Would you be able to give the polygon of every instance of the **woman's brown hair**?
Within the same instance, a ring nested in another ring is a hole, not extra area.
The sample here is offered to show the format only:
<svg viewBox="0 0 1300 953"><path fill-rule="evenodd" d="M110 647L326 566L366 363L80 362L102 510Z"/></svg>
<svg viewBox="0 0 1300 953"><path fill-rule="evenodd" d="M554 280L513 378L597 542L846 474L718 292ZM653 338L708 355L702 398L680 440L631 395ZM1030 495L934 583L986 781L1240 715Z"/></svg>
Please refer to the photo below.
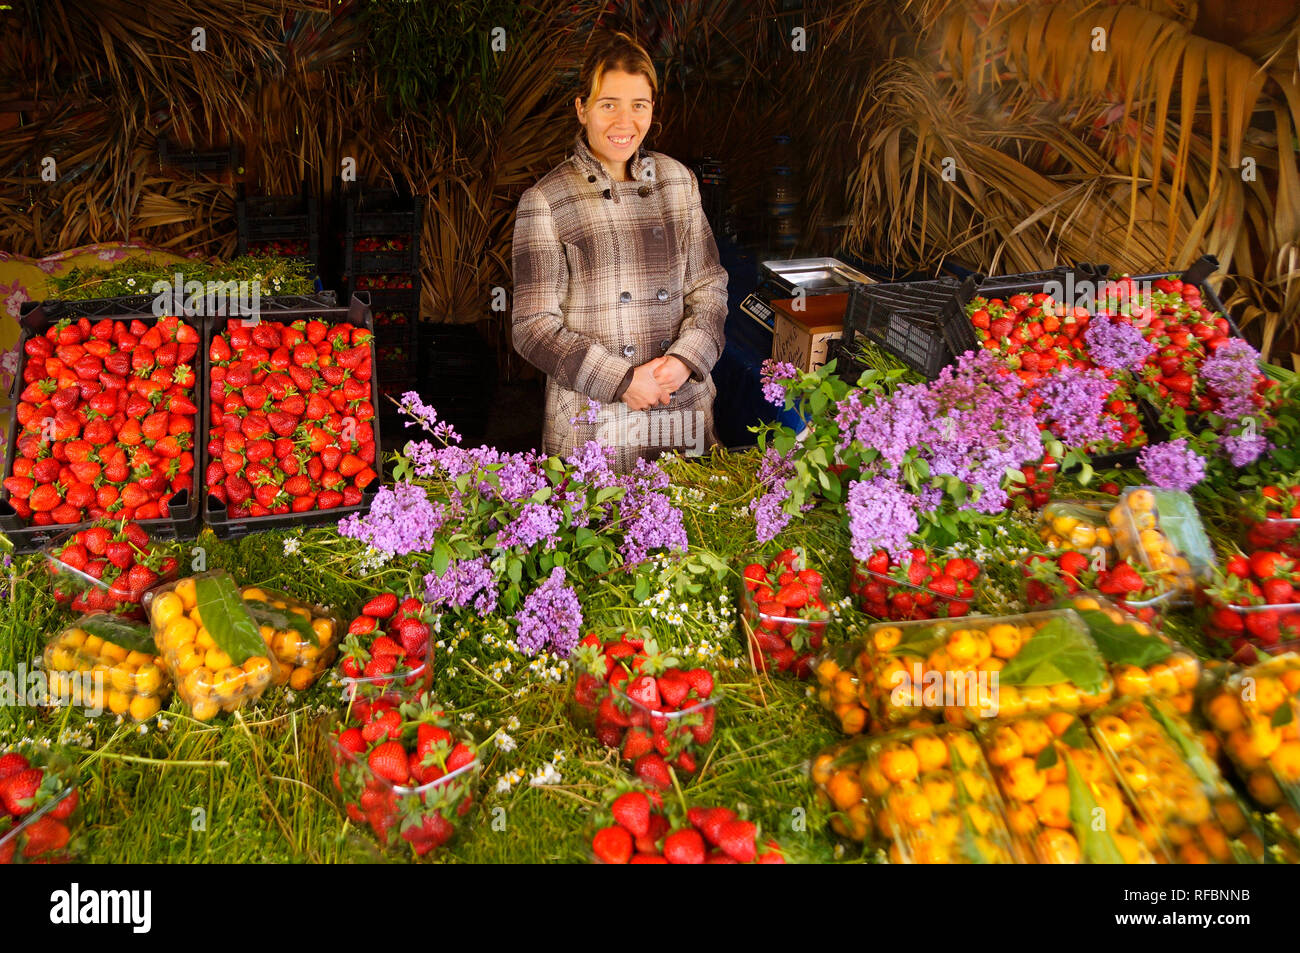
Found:
<svg viewBox="0 0 1300 953"><path fill-rule="evenodd" d="M598 91L602 77L608 71L613 70L645 76L650 86L652 100L657 99L658 85L656 72L648 52L629 34L622 32L606 34L590 51L579 74L580 98L585 105Z"/></svg>

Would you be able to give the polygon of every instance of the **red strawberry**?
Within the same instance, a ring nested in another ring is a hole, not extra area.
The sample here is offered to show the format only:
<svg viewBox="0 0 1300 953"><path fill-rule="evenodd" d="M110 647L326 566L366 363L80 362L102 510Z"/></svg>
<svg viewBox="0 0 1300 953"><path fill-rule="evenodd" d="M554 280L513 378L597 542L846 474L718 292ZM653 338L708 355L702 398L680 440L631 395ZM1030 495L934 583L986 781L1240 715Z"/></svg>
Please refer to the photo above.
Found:
<svg viewBox="0 0 1300 953"><path fill-rule="evenodd" d="M753 860L756 854L755 840L758 828L752 823L747 821L733 820L722 825L718 832L717 846L733 859L741 863L747 863Z"/></svg>
<svg viewBox="0 0 1300 953"><path fill-rule="evenodd" d="M667 763L659 753L649 753L638 759L634 766L634 773L644 781L652 786L665 790L671 787L671 777Z"/></svg>
<svg viewBox="0 0 1300 953"><path fill-rule="evenodd" d="M359 754L366 750L367 745L360 729L352 726L339 733L337 740L340 747L347 751Z"/></svg>
<svg viewBox="0 0 1300 953"><path fill-rule="evenodd" d="M397 712L390 709L383 711L361 729L361 734L365 741L370 742L383 739L395 739L399 736L401 728L401 717Z"/></svg>
<svg viewBox="0 0 1300 953"><path fill-rule="evenodd" d="M0 756L0 782L30 768L30 764L24 756L16 752L10 752Z"/></svg>
<svg viewBox="0 0 1300 953"><path fill-rule="evenodd" d="M650 831L650 814L651 804L644 792L634 791L622 795L613 802L611 809L615 820L635 837L644 837Z"/></svg>
<svg viewBox="0 0 1300 953"><path fill-rule="evenodd" d="M388 740L376 747L368 756L368 765L375 774L396 784L404 784L410 776L409 763L406 752L399 741ZM384 713L398 718L392 711Z"/></svg>
<svg viewBox="0 0 1300 953"><path fill-rule="evenodd" d="M363 615L381 619L385 619L392 615L397 609L397 596L391 593L383 593L369 600L362 609Z"/></svg>
<svg viewBox="0 0 1300 953"><path fill-rule="evenodd" d="M410 655L417 658L422 658L426 655L428 647L430 630L427 624L417 619L403 619L396 624L396 632L398 640L405 651Z"/></svg>
<svg viewBox="0 0 1300 953"><path fill-rule="evenodd" d="M31 768L8 777L0 785L0 801L10 815L21 816L31 812L35 805L35 798L44 777L43 770L36 768Z"/></svg>
<svg viewBox="0 0 1300 953"><path fill-rule="evenodd" d="M620 826L610 826L599 830L593 838L592 849L596 857L602 864L626 864L631 860L633 849L633 837Z"/></svg>
<svg viewBox="0 0 1300 953"><path fill-rule="evenodd" d="M670 833L665 840L663 854L669 863L678 864L704 864L707 854L705 843L698 832L689 828Z"/></svg>
<svg viewBox="0 0 1300 953"><path fill-rule="evenodd" d="M714 688L714 681L712 675L706 669L696 668L685 671L685 675L698 697L702 699L710 698Z"/></svg>

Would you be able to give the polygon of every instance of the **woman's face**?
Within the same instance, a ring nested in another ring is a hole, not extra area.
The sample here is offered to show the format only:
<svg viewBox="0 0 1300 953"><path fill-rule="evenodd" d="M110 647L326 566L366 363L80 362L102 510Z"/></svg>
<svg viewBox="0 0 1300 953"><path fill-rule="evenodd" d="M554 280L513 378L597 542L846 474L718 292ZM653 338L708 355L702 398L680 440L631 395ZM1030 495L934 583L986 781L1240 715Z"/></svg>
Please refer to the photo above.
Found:
<svg viewBox="0 0 1300 953"><path fill-rule="evenodd" d="M649 128L652 114L652 90L645 75L612 70L604 73L597 90L584 106L580 98L574 101L579 120L585 128L589 147L615 179L624 179L627 161L635 155Z"/></svg>

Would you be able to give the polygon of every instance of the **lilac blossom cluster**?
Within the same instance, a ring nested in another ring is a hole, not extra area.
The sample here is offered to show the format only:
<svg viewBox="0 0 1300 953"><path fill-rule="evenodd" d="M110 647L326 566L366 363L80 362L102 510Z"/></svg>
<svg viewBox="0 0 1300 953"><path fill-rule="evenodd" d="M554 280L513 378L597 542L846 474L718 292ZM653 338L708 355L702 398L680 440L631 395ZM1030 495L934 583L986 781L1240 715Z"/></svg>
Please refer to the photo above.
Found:
<svg viewBox="0 0 1300 953"><path fill-rule="evenodd" d="M570 424L575 427L582 423L595 425L598 421L602 404L588 397L587 406L585 410L570 418Z"/></svg>
<svg viewBox="0 0 1300 953"><path fill-rule="evenodd" d="M1223 436L1220 440L1220 445L1227 455L1231 464L1238 468L1248 466L1273 447L1271 441L1252 429L1243 429L1242 433Z"/></svg>
<svg viewBox="0 0 1300 953"><path fill-rule="evenodd" d="M365 542L373 549L396 555L401 555L428 550L433 546L436 535L447 517L443 504L430 502L424 487L407 482L400 482L390 486L380 486L367 514L354 513L341 521L338 527L339 535Z"/></svg>
<svg viewBox="0 0 1300 953"><path fill-rule="evenodd" d="M682 512L671 503L665 491L669 484L668 476L655 464L639 459L633 473L622 479L627 491L619 504L619 523L624 537L619 547L626 564L634 565L644 561L652 550L659 549L684 552L689 548Z"/></svg>
<svg viewBox="0 0 1300 953"><path fill-rule="evenodd" d="M568 657L579 641L583 618L580 602L572 587L566 584L564 568L556 565L546 581L525 598L523 606L514 618L517 624L516 641L522 651L529 656L535 655L545 647L562 657Z"/></svg>
<svg viewBox="0 0 1300 953"><path fill-rule="evenodd" d="M425 575L423 581L426 588L425 601L431 605L458 609L468 606L472 601L475 611L481 615L487 615L496 610L498 595L495 576L490 567L487 555L471 559L454 560L440 576L436 571Z"/></svg>
<svg viewBox="0 0 1300 953"><path fill-rule="evenodd" d="M895 558L902 558L909 549L909 536L918 530L917 497L901 486L896 479L880 476L868 480L850 482L846 508L848 513L852 555L858 560L866 560L878 549L888 550Z"/></svg>
<svg viewBox="0 0 1300 953"><path fill-rule="evenodd" d="M528 549L544 541L546 550L553 550L560 540L556 533L560 525L561 515L558 509L550 505L531 501L524 504L517 516L503 527L497 534L497 547L508 548L517 546Z"/></svg>
<svg viewBox="0 0 1300 953"><path fill-rule="evenodd" d="M1226 419L1238 422L1258 412L1254 400L1255 387L1259 376L1258 366L1260 355L1249 343L1235 337L1219 347L1202 365L1199 375L1218 402L1218 413Z"/></svg>
<svg viewBox="0 0 1300 953"><path fill-rule="evenodd" d="M1129 324L1114 321L1100 315L1093 318L1084 334L1090 358L1098 366L1106 369L1137 371L1148 357L1155 351L1155 346L1144 337L1140 329Z"/></svg>
<svg viewBox="0 0 1300 953"><path fill-rule="evenodd" d="M770 358L764 360L760 369L763 397L770 403L779 408L784 407L786 399L786 391L780 382L797 379L798 371L794 364L787 362L779 362Z"/></svg>
<svg viewBox="0 0 1300 953"><path fill-rule="evenodd" d="M398 408L412 419L404 423L406 427L418 425L439 439L447 443L460 443L461 437L447 421L439 421L436 410L431 406L424 403L416 391L408 391L403 394Z"/></svg>
<svg viewBox="0 0 1300 953"><path fill-rule="evenodd" d="M788 524L792 516L784 510L784 505L791 495L786 483L794 474L793 453L782 455L772 446L768 446L760 460L756 478L762 492L760 496L750 502L749 507L755 518L756 526L756 536L759 542L771 542Z"/></svg>
<svg viewBox="0 0 1300 953"><path fill-rule="evenodd" d="M1038 408L1039 421L1048 426L1067 445L1080 448L1095 444L1113 443L1122 437L1122 430L1117 421L1104 415L1106 401L1114 388L1114 382L1108 379L1104 372L1096 369L1084 370L1072 366L1068 366L1041 382L1033 392L1041 401Z"/></svg>
<svg viewBox="0 0 1300 953"><path fill-rule="evenodd" d="M1149 482L1153 485L1164 489L1184 491L1190 490L1206 476L1205 459L1189 447L1186 438L1179 438L1164 443L1148 445L1139 453L1137 462Z"/></svg>

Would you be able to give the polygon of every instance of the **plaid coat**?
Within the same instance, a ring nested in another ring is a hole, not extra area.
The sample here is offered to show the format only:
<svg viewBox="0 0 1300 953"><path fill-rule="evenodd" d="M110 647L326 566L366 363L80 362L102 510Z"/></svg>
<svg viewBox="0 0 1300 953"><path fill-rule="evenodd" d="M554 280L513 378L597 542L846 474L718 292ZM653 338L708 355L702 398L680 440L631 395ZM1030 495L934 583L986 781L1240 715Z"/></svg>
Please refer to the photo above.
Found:
<svg viewBox="0 0 1300 953"><path fill-rule="evenodd" d="M710 372L723 350L727 275L719 263L716 244L703 212L696 178L686 166L667 156L642 149L631 164L632 182L613 182L579 131L572 156L520 197L513 237L513 345L520 355L547 374L543 451L564 456L591 438L616 449L617 468L630 471L638 457L652 459L668 449L696 453L717 444L711 413L716 392ZM634 414L620 400L636 366L667 353L679 357L692 372L668 406ZM594 421L571 419L588 411L588 397L602 405Z"/></svg>

